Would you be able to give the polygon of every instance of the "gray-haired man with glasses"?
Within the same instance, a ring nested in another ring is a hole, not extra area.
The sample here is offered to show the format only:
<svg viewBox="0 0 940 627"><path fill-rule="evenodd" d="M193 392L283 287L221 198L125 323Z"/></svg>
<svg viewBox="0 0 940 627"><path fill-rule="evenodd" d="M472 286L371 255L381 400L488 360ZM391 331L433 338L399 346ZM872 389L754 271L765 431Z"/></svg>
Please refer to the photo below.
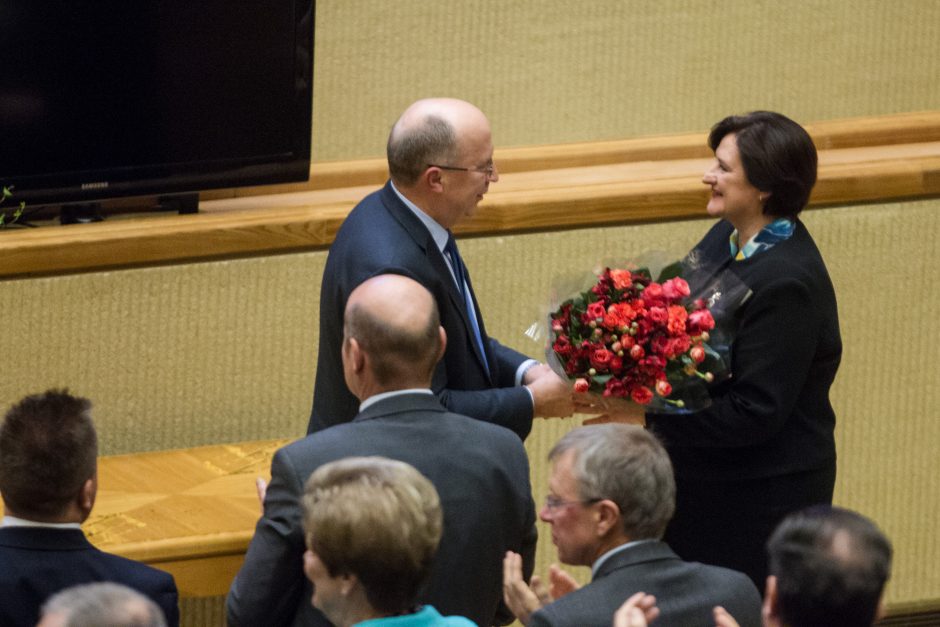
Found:
<svg viewBox="0 0 940 627"><path fill-rule="evenodd" d="M592 581L580 589L571 577L553 565L549 591L536 576L529 586L524 580L520 556L508 552L504 564L504 600L520 621L527 626L582 627L608 627L617 608L627 599L640 591L648 594L647 618L663 625L713 625L712 607L733 605L741 625L760 626L760 595L746 575L724 568L683 561L660 539L675 507L675 484L669 456L654 435L642 428L618 423L577 428L564 436L549 453L550 468L549 489L539 516L550 525L559 560L566 564L592 567Z"/></svg>

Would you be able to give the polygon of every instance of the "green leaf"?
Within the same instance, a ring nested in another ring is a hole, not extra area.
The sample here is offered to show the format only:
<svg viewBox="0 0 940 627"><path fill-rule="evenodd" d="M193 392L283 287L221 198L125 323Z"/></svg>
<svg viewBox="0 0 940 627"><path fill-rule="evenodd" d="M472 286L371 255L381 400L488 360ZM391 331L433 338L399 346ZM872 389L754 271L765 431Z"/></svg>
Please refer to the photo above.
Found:
<svg viewBox="0 0 940 627"><path fill-rule="evenodd" d="M682 261L676 261L664 267L661 271L657 280L658 284L668 280L680 276L682 269Z"/></svg>

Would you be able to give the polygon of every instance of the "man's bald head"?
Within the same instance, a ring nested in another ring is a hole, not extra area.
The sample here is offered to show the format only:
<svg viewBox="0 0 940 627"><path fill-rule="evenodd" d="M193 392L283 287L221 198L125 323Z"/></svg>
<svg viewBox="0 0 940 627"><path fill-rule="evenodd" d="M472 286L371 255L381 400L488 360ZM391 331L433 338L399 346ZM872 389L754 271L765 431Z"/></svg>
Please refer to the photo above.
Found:
<svg viewBox="0 0 940 627"><path fill-rule="evenodd" d="M450 98L431 98L419 100L408 107L392 128L387 145L387 153L390 175L396 185L408 187L414 184L429 164L448 164L460 161L462 139L469 134L481 132L489 135L490 129L488 120L481 110L472 104L462 100Z"/></svg>
<svg viewBox="0 0 940 627"><path fill-rule="evenodd" d="M348 297L344 319L344 360L348 359L351 342L355 343L364 355L371 375L379 386L386 389L404 389L410 387L428 387L435 367L443 353L444 341L437 306L430 292L418 282L402 275L388 274L374 277L359 285Z"/></svg>

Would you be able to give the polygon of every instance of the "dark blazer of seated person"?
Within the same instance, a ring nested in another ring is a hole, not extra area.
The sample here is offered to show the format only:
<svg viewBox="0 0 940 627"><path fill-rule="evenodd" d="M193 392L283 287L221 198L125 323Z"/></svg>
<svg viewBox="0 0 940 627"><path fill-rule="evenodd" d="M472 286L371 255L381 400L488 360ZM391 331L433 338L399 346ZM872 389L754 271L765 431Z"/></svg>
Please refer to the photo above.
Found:
<svg viewBox="0 0 940 627"><path fill-rule="evenodd" d="M426 584L419 592L417 602L431 605L443 614L467 617L480 625L507 624L513 618L501 604L502 558L507 549L523 554L528 575L533 568L536 537L534 506L530 490L528 460L521 440L506 428L447 411L428 386L446 343L432 294L415 281L400 275L381 275L365 281L351 293L346 306L342 355L346 383L363 405L352 421L319 431L279 449L272 460L271 481L264 498L263 509L243 565L230 588L226 606L229 626L331 625L325 616L311 604L312 588L302 569L305 546L301 501L308 478L321 466L348 457L381 456L410 464L431 481L439 495L444 519L443 534Z"/></svg>
<svg viewBox="0 0 940 627"><path fill-rule="evenodd" d="M135 589L152 599L163 611L169 625L179 625L178 591L171 575L137 562L100 551L87 540L79 525L91 512L97 489L96 465L97 437L89 413L91 405L88 400L74 397L65 392L51 391L27 397L8 411L0 431L0 488L6 513L0 533L0 625L7 627L32 627L38 623L42 603L58 591L78 584L102 581L118 582Z"/></svg>

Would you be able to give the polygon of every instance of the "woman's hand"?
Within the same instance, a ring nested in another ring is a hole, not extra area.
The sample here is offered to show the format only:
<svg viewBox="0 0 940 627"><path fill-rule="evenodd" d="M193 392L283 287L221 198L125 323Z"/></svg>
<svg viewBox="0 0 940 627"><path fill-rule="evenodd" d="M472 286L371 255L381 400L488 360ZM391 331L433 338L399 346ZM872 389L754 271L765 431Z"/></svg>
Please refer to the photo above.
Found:
<svg viewBox="0 0 940 627"><path fill-rule="evenodd" d="M595 417L583 421L583 425L599 424L615 422L645 426L645 407L629 399L617 397L606 397L594 394L576 392L572 394L575 411L582 414L594 414Z"/></svg>

